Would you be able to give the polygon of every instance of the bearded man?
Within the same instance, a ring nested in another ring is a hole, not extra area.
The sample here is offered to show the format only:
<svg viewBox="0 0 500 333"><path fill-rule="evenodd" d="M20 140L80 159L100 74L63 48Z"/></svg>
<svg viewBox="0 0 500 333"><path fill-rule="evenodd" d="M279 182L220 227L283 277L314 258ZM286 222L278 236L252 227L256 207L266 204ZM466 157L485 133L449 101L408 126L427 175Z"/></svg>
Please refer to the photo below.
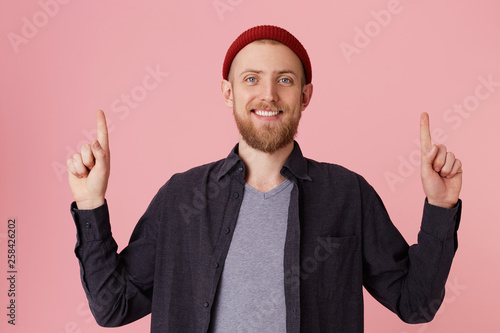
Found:
<svg viewBox="0 0 500 333"><path fill-rule="evenodd" d="M432 319L443 299L446 281L457 246L457 233L461 210L460 192L462 180L462 163L443 146L431 144L428 115L424 112L419 120L422 158L421 174L425 198L418 243L410 247L392 223L377 193L361 176L338 165L318 162L304 157L295 138L301 114L307 108L313 93L311 64L307 52L300 42L286 30L273 26L256 26L242 33L229 48L223 66L222 95L227 106L231 108L240 134L238 143L226 158L174 175L162 186L139 221L126 248L119 253L112 237L105 194L110 170L108 136L104 112L97 112L98 139L68 160L70 185L75 199L71 207L78 238L75 252L80 263L82 283L97 322L103 326L121 326L151 313L151 332L363 332L363 286L381 303L407 323L422 323ZM194 201L201 194L204 200Z"/></svg>

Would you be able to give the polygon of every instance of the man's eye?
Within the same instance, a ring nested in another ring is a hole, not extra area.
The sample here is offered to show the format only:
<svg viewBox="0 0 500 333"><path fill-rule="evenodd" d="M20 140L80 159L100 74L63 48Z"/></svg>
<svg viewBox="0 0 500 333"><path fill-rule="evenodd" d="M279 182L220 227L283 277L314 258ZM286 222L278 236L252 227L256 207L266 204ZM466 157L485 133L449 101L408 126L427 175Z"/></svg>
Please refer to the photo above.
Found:
<svg viewBox="0 0 500 333"><path fill-rule="evenodd" d="M291 83L291 80L288 78L281 78L280 81L281 83L285 83L286 84Z"/></svg>
<svg viewBox="0 0 500 333"><path fill-rule="evenodd" d="M256 82L256 78L254 77L249 77L245 80L251 83L255 83Z"/></svg>

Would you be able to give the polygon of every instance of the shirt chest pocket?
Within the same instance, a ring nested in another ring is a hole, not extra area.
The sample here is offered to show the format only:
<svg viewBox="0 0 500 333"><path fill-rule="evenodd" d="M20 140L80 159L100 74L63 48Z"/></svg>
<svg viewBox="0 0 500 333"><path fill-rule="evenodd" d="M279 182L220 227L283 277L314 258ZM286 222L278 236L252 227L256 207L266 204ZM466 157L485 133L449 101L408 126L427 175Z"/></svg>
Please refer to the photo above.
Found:
<svg viewBox="0 0 500 333"><path fill-rule="evenodd" d="M329 299L345 299L348 295L360 290L362 283L362 266L360 252L360 242L358 236L350 236L346 237L318 237L316 241L316 247L319 260L318 271L318 297Z"/></svg>

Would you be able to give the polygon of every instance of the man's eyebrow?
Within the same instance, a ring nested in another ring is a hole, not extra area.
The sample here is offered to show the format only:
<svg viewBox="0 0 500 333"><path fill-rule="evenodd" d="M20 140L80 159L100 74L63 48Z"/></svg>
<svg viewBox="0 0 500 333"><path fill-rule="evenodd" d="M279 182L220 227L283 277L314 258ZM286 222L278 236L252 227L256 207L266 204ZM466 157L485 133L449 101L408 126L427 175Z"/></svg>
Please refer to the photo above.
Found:
<svg viewBox="0 0 500 333"><path fill-rule="evenodd" d="M282 71L277 71L277 74L292 74L296 76L297 76L297 73L295 71L291 70L280 70Z"/></svg>
<svg viewBox="0 0 500 333"><path fill-rule="evenodd" d="M259 74L263 72L262 70L248 69L246 69L240 73L240 76L247 73L255 73Z"/></svg>

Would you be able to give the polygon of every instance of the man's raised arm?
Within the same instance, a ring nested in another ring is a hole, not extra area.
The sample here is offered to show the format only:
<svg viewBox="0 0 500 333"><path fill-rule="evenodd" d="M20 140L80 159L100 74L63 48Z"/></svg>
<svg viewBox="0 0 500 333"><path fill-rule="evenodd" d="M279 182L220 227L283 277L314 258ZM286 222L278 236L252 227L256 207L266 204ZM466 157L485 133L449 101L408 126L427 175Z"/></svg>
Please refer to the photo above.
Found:
<svg viewBox="0 0 500 333"><path fill-rule="evenodd" d="M380 199L375 194L365 199L364 215L366 220L363 233L364 251L364 286L376 299L394 312L404 321L410 323L419 323L431 321L443 300L446 282L458 244L457 234L461 213L461 203L459 197L462 181L462 164L452 153L447 151L445 146L432 144L429 126L429 115L423 112L420 117L421 169L422 184L426 197L417 245L409 246L391 222L388 214Z"/></svg>
<svg viewBox="0 0 500 333"><path fill-rule="evenodd" d="M97 114L97 124L98 138L91 144L82 145L81 152L68 159L69 182L75 201L71 206L71 211L77 230L77 240L75 252L80 264L81 281L94 317L99 325L110 327L121 326L147 315L151 310L157 228L156 208L161 206L154 200L135 228L128 245L120 254L116 253L118 247L112 236L107 204L105 197L110 171L110 154L106 119L103 111L99 110Z"/></svg>

